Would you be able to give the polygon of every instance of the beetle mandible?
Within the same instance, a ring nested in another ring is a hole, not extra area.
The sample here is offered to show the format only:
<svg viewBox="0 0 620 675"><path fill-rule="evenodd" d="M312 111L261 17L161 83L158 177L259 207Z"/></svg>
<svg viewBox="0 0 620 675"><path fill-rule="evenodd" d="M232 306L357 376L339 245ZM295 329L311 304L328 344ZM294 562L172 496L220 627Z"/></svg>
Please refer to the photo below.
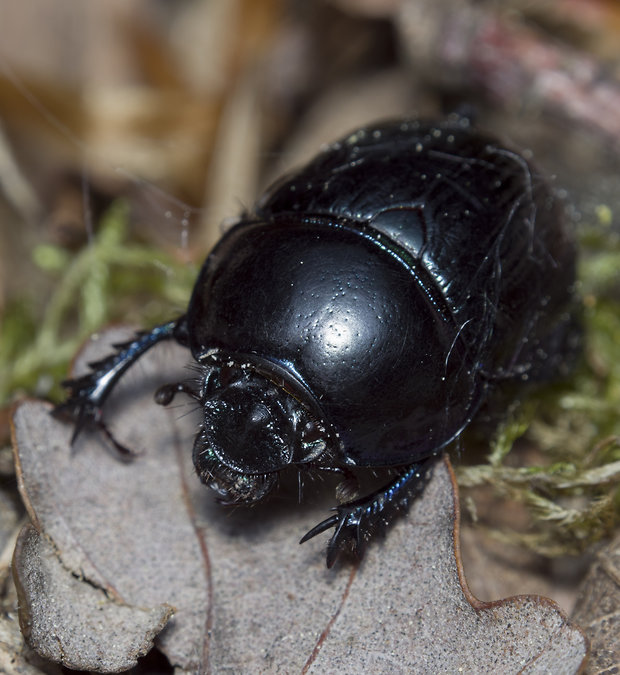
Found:
<svg viewBox="0 0 620 675"><path fill-rule="evenodd" d="M67 382L69 397L55 411L76 420L75 435L87 424L104 428L101 409L112 388L128 367L157 342L172 339L188 348L202 371L198 384L173 383L157 391L156 401L167 405L179 390L197 399L203 414L192 456L200 479L228 505L261 501L273 489L278 473L285 467L337 471L347 478L354 467L398 467L389 484L367 496L338 506L335 514L312 529L302 542L334 526L326 559L329 567L343 548L361 550L375 528L387 522L423 490L429 466L472 420L481 406L502 382L537 382L564 374L578 342L575 292L575 247L555 194L521 155L471 127L465 119L451 119L435 124L411 120L387 122L363 128L329 146L304 168L275 184L239 222L226 233L203 264L185 315L140 335L97 364L89 374Z"/></svg>

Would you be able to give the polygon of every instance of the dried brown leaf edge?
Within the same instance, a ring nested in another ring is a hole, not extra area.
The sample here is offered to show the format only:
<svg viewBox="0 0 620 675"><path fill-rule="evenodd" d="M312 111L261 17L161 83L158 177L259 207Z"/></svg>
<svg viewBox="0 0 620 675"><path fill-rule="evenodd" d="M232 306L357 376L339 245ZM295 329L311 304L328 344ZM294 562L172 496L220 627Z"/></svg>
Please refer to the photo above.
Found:
<svg viewBox="0 0 620 675"><path fill-rule="evenodd" d="M479 602L468 590L459 558L459 510L456 484L448 459L438 464L424 494L381 542L373 542L360 565L345 563L327 571L320 540L297 547L299 537L325 515L326 505L312 500L312 489L302 504L276 497L266 506L229 512L217 504L193 474L190 451L197 421L185 405L165 410L152 404L152 394L158 383L183 379L187 353L173 345L161 345L134 367L107 407L105 415L118 439L141 454L131 463L122 463L108 451L99 434L84 434L72 449L70 426L51 418L48 403L25 401L14 414L13 438L20 490L33 524L23 529L14 554L14 574L20 597L20 624L27 641L39 654L73 668L103 672L128 670L154 643L180 671L198 673L239 672L402 672L580 673L589 651L586 638L553 601L537 596L521 596L490 603ZM90 341L75 370L102 356L128 333L115 329Z"/></svg>

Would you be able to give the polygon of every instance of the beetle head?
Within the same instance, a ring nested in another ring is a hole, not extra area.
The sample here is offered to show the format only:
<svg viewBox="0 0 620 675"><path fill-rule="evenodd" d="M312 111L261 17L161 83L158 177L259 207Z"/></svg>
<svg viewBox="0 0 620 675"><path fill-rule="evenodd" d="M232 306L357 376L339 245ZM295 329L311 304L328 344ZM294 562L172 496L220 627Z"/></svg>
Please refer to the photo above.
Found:
<svg viewBox="0 0 620 675"><path fill-rule="evenodd" d="M272 373L270 377L256 369L256 365L243 361L214 359L204 368L204 382L200 398L204 419L194 446L194 464L202 481L217 492L222 501L229 503L251 503L262 499L275 485L278 472L291 464L305 464L319 461L327 452L329 440L325 429L296 395L284 387L282 380Z"/></svg>

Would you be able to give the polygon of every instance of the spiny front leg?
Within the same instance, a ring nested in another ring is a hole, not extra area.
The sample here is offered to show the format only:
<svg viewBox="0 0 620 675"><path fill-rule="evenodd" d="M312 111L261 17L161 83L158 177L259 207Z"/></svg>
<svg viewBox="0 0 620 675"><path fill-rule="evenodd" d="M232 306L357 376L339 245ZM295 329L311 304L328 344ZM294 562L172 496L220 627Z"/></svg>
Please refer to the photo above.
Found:
<svg viewBox="0 0 620 675"><path fill-rule="evenodd" d="M173 338L179 340L184 324L183 318L160 325L148 332L137 333L133 340L114 345L116 352L103 359L89 364L91 372L77 378L68 380L62 383L69 391L68 399L54 408L53 415L62 419L71 419L75 424L72 440L72 444L85 427L95 427L104 432L122 454L132 453L114 440L103 421L102 410L105 401L124 372L148 350L157 343Z"/></svg>
<svg viewBox="0 0 620 675"><path fill-rule="evenodd" d="M300 544L335 526L335 531L327 545L327 567L332 567L339 553L344 550L352 549L361 557L366 544L378 527L387 527L398 514L407 510L413 500L421 494L428 481L430 470L438 458L434 456L412 465L385 486L365 497L335 507L336 514L318 524L301 539Z"/></svg>

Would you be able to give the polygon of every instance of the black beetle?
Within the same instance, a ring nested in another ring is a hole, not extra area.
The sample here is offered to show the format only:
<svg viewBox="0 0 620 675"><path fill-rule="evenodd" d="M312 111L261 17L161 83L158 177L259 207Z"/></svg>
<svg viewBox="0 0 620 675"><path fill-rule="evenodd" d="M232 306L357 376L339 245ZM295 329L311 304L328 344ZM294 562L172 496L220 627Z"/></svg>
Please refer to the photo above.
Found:
<svg viewBox="0 0 620 675"><path fill-rule="evenodd" d="M346 546L360 550L375 526L386 523L424 487L428 465L464 430L499 381L536 382L563 374L578 343L575 292L575 248L554 193L521 155L469 127L467 120L455 119L432 125L416 121L395 121L364 128L329 146L300 171L276 184L260 199L255 208L223 236L202 267L185 315L119 346L118 352L94 365L91 374L66 382L71 396L55 410L76 420L76 435L85 424L103 425L101 412L104 401L123 372L155 343L171 338L190 349L202 372L198 385L182 383L165 386L155 395L159 403L168 404L179 390L198 400L204 415L192 455L199 477L227 503L250 503L262 499L274 486L278 472L289 466L336 471L348 478L353 467L399 467L389 484L364 498L337 506L336 513L309 532L301 542L331 527L337 528L328 545L328 566Z"/></svg>

